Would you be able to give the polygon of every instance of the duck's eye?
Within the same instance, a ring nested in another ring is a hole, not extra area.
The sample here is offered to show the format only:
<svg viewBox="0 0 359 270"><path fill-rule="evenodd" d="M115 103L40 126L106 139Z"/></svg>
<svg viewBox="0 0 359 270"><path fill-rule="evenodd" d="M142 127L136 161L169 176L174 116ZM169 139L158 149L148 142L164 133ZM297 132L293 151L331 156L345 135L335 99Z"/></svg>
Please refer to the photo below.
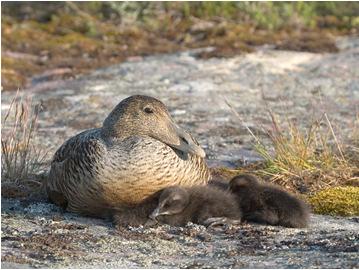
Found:
<svg viewBox="0 0 359 270"><path fill-rule="evenodd" d="M181 139L185 144L189 144L187 140L185 138L181 137Z"/></svg>
<svg viewBox="0 0 359 270"><path fill-rule="evenodd" d="M154 108L149 107L145 107L144 109L144 113L145 112L149 114L154 112L153 109Z"/></svg>

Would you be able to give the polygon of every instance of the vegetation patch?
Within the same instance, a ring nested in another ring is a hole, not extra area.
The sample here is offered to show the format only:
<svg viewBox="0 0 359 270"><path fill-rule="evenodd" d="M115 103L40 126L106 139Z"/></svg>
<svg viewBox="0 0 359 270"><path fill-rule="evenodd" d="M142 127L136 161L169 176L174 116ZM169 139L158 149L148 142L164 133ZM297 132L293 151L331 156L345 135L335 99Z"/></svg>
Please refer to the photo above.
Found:
<svg viewBox="0 0 359 270"><path fill-rule="evenodd" d="M243 168L239 168L243 172L252 173L263 178L267 181L277 184L293 192L307 194L312 194L321 190L331 187L350 185L357 186L359 179L359 171L358 167L359 161L358 140L357 136L359 128L359 123L358 119L354 119L354 128L348 142L343 142L339 140L330 120L325 112L320 118L314 118L309 124L308 128L300 128L297 123L287 117L282 119L269 110L271 127L262 127L269 142L256 136L250 128L244 125L253 138L254 142L253 147L263 158L264 162L260 164L256 164ZM227 104L242 123L241 117L227 100Z"/></svg>
<svg viewBox="0 0 359 270"><path fill-rule="evenodd" d="M355 216L359 215L359 187L345 186L347 187L336 187L330 188L320 191L309 197L308 201L309 201L312 207L313 212L320 214L336 215L345 216Z"/></svg>
<svg viewBox="0 0 359 270"><path fill-rule="evenodd" d="M241 170L239 169L233 170L235 169L231 169L224 167L219 167L217 168L210 168L210 170L211 174L214 179L228 180L228 181L237 175L241 173Z"/></svg>
<svg viewBox="0 0 359 270"><path fill-rule="evenodd" d="M294 122L286 119L286 125L281 125L280 121L271 112L272 126L267 132L268 137L271 143L271 147L267 147L257 139L255 149L265 160L263 168L256 170L256 173L266 178L270 181L278 184L296 192L305 193L313 192L335 186L343 185L358 178L358 168L356 165L358 157L354 158L348 155L347 146L340 142L335 134L331 123L326 113L319 119L312 122L306 130L299 129Z"/></svg>
<svg viewBox="0 0 359 270"><path fill-rule="evenodd" d="M317 52L337 52L334 36L346 34L355 34L359 25L359 3L355 2L172 2L70 2L41 3L31 2L15 3L7 2L2 4L2 85L5 90L15 90L31 84L31 76L54 69L64 68L71 69L73 75L85 73L95 68L121 62L133 56L144 56L157 53L168 53L192 48L213 47L214 51L201 53L197 56L201 58L220 57L228 57L253 51L256 46L269 44L278 49ZM67 73L64 78L69 78Z"/></svg>
<svg viewBox="0 0 359 270"><path fill-rule="evenodd" d="M41 109L41 104L33 105L30 98L26 97L19 97L17 94L12 101L2 123L1 150L1 166L2 188L2 195L6 197L20 197L28 195L28 191L40 190L44 178L39 174L43 172L45 166L44 162L48 154L34 145L33 140L37 132L37 122L39 113Z"/></svg>
<svg viewBox="0 0 359 270"><path fill-rule="evenodd" d="M236 171L242 173L251 173L263 178L267 181L277 184L295 193L311 205L314 213L347 216L359 215L359 169L358 121L355 126L347 144L340 142L327 115L324 113L321 118L314 120L307 129L301 129L292 121L287 118L282 122L274 113L270 112L271 120L271 128L265 129L270 143L266 144L261 140L248 128L255 141L254 148L264 159L263 163L249 165Z"/></svg>

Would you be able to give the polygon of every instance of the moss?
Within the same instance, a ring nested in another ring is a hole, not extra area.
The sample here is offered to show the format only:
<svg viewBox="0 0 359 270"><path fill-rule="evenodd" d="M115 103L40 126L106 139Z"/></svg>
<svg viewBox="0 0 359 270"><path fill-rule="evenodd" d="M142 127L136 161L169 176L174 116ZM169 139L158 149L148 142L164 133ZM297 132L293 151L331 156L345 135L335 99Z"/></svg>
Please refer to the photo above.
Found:
<svg viewBox="0 0 359 270"><path fill-rule="evenodd" d="M308 199L311 205L314 212L320 214L324 214L346 216L352 216L359 215L359 187L353 187L347 186L345 187L339 187L329 188L318 192L312 196Z"/></svg>

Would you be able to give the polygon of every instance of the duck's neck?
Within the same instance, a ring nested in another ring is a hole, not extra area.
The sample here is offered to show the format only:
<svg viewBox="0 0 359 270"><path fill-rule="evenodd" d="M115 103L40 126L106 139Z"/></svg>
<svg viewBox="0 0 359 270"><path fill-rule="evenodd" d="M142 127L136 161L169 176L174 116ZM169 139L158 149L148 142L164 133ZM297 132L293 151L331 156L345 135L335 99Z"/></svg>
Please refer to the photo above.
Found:
<svg viewBox="0 0 359 270"><path fill-rule="evenodd" d="M121 114L118 110L113 110L106 118L103 123L102 128L102 134L107 137L113 137L122 139L130 136L133 131L129 128L132 125L128 125L128 119Z"/></svg>
<svg viewBox="0 0 359 270"><path fill-rule="evenodd" d="M102 134L104 137L122 139L122 140L134 135L145 135L142 130L135 129L131 123L131 122L126 119L122 119L119 121L112 121L112 119L109 119L107 117L103 123L102 130Z"/></svg>

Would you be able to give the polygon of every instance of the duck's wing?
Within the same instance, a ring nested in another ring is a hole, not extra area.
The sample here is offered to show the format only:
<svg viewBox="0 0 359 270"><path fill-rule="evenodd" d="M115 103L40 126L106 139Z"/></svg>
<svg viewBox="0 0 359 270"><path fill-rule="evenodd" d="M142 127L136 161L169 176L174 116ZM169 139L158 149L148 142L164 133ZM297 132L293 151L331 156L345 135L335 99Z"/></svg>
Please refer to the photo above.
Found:
<svg viewBox="0 0 359 270"><path fill-rule="evenodd" d="M99 137L100 130L98 129L91 129L82 132L74 136L69 139L64 143L62 145L55 153L51 164L52 165L55 163L62 162L67 159L72 157L78 153L80 148L86 147L87 142L92 141L92 145L93 143L93 139L95 139Z"/></svg>
<svg viewBox="0 0 359 270"><path fill-rule="evenodd" d="M87 173L78 171L80 166L90 172L92 163L94 162L96 153L97 153L101 147L98 140L99 132L97 129L91 129L83 132L67 140L56 152L51 163L51 168L46 184L46 189L49 199L54 203L65 208L67 205L67 200L64 195L64 190L70 185L69 180L71 180L64 176L70 174ZM74 177L75 180L78 177Z"/></svg>

